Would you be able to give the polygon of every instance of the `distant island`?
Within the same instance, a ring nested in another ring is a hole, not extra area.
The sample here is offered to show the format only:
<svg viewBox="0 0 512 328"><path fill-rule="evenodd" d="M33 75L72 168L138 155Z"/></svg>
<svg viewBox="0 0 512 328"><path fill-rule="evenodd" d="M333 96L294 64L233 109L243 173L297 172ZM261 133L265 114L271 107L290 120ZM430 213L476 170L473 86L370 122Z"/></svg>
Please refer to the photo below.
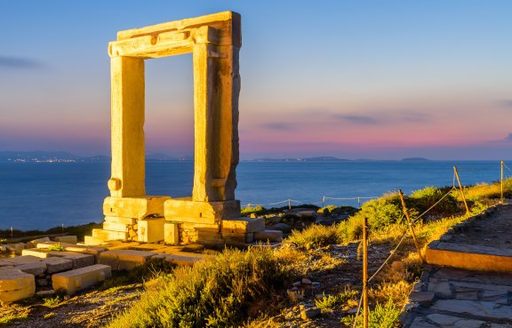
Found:
<svg viewBox="0 0 512 328"><path fill-rule="evenodd" d="M80 156L68 152L36 151L30 151L26 152L18 151L0 151L0 163L108 163L112 159L108 156L99 155L93 156ZM382 161L394 161L392 160L358 159L350 159L340 158L333 156L317 156L315 157L279 158L265 158L242 160L244 162L359 162ZM151 162L180 161L193 161L193 156L174 156L162 153L151 153L146 155L146 161ZM405 162L417 162L432 161L430 159L419 157L412 157L399 160Z"/></svg>
<svg viewBox="0 0 512 328"><path fill-rule="evenodd" d="M108 156L99 155L95 156L80 156L67 152L36 151L27 152L11 151L0 151L0 163L97 163L110 162L111 158ZM169 155L158 153L153 154L149 154L145 157L147 161L180 161L193 160L189 157L173 157Z"/></svg>
<svg viewBox="0 0 512 328"><path fill-rule="evenodd" d="M408 158L404 158L400 161L411 162L419 162L430 161L429 159L421 157L412 157Z"/></svg>

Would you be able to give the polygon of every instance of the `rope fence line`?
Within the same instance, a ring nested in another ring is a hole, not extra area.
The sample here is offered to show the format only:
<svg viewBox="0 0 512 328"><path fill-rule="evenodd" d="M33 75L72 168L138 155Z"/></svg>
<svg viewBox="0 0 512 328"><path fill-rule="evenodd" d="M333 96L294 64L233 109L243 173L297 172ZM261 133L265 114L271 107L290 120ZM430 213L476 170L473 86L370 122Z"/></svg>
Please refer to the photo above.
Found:
<svg viewBox="0 0 512 328"><path fill-rule="evenodd" d="M414 233L412 228L414 223L415 223L419 220L438 205L455 190L456 191L457 189L454 184L451 189L446 192L439 200L423 212L410 221L412 224L410 225L411 229L406 228L400 237L397 243L389 252L389 254L374 273L366 280L366 284L370 283L384 268L388 264L391 259L396 253L404 241L409 231L413 235ZM362 290L357 310L355 314L352 327L355 328L357 324L357 320L360 313L363 301L363 298L365 291ZM404 213L400 219L401 222L406 215L406 208L404 208ZM364 309L366 316L369 310L370 309ZM366 240L361 240L361 242L369 242Z"/></svg>
<svg viewBox="0 0 512 328"><path fill-rule="evenodd" d="M357 201L358 205L361 205L362 200L369 200L378 198L380 196L360 196L346 197L342 197L322 196L321 200L317 202L311 202L292 199L288 199L280 201L268 203L247 203L242 205L242 207L265 206L273 206L283 204L287 204L291 206L291 204L311 204L315 205L320 204L324 207L326 200L337 200L348 201L352 200L353 201Z"/></svg>

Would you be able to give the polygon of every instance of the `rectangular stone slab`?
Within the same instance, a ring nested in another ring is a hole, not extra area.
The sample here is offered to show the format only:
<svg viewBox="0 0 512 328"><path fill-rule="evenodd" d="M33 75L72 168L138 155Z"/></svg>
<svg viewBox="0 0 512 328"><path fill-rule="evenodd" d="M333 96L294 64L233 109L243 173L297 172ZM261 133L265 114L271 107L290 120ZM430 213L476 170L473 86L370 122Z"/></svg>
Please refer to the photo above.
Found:
<svg viewBox="0 0 512 328"><path fill-rule="evenodd" d="M51 273L55 273L70 270L73 268L73 261L71 260L58 257L50 257L48 258L43 260L44 262L47 266L47 272L51 274Z"/></svg>
<svg viewBox="0 0 512 328"><path fill-rule="evenodd" d="M25 273L18 269L14 268L0 268L0 292L11 291L23 289L30 287L34 287L33 288L35 292L35 279L33 275Z"/></svg>
<svg viewBox="0 0 512 328"><path fill-rule="evenodd" d="M463 269L481 271L497 271L512 272L512 250L500 249L476 245L459 244L435 241L428 245L425 254L427 263L434 265L445 266Z"/></svg>
<svg viewBox="0 0 512 328"><path fill-rule="evenodd" d="M64 251L51 251L49 255L53 257L59 257L70 260L73 262L73 269L75 269L88 266L95 264L95 259L94 255L77 253Z"/></svg>
<svg viewBox="0 0 512 328"><path fill-rule="evenodd" d="M222 232L233 233L243 233L256 232L265 230L265 222L263 218L255 218L253 219L245 217L242 217L234 219L222 219Z"/></svg>
<svg viewBox="0 0 512 328"><path fill-rule="evenodd" d="M69 295L76 293L78 291L92 286L111 277L111 268L107 265L98 264L52 275L52 286L54 290L64 290Z"/></svg>
<svg viewBox="0 0 512 328"><path fill-rule="evenodd" d="M110 250L100 254L99 259L100 264L108 265L114 270L130 270L147 262L151 257L157 254L153 252L132 250Z"/></svg>
<svg viewBox="0 0 512 328"><path fill-rule="evenodd" d="M267 241L274 242L278 242L282 241L283 237L283 235L282 231L276 230L262 230L264 231L259 231L254 233L254 239L258 241L262 241L266 242Z"/></svg>
<svg viewBox="0 0 512 328"><path fill-rule="evenodd" d="M160 218L154 218L138 220L138 228L137 233L139 242L154 243L164 240L164 218L162 217Z"/></svg>
<svg viewBox="0 0 512 328"><path fill-rule="evenodd" d="M149 215L156 215L163 216L163 207L164 201L171 198L166 196L149 196L145 197L130 198L128 197L123 198L117 197L108 197L104 200L103 209L103 213L105 216L142 219Z"/></svg>

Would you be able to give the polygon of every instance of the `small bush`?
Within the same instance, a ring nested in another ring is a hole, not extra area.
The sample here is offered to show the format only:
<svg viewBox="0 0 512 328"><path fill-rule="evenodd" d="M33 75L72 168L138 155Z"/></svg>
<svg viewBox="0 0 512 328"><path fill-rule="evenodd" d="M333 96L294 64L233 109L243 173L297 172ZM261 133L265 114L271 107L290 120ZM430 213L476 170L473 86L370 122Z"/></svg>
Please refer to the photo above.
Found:
<svg viewBox="0 0 512 328"><path fill-rule="evenodd" d="M337 308L343 307L347 302L356 300L359 293L355 290L348 289L340 293L332 295L327 295L323 294L322 297L315 299L315 306L319 308L322 313L332 313Z"/></svg>
<svg viewBox="0 0 512 328"><path fill-rule="evenodd" d="M250 306L255 302L270 296L278 288L282 288L285 280L285 270L271 249L253 248L245 252L234 250L227 250L223 253L211 259L197 263L193 268L180 267L176 269L173 274L161 278L154 288L146 291L135 305L113 321L109 327L216 327L237 326L244 322L248 316Z"/></svg>
<svg viewBox="0 0 512 328"><path fill-rule="evenodd" d="M399 198L397 194L388 194L379 198L371 200L363 204L360 211L351 218L357 222L361 222L365 216L368 220L369 226L374 230L379 230L396 223L400 223L403 214Z"/></svg>
<svg viewBox="0 0 512 328"><path fill-rule="evenodd" d="M248 216L251 214L259 215L266 211L266 210L263 206L259 205L254 205L256 206L248 206L241 209L241 215L244 216Z"/></svg>
<svg viewBox="0 0 512 328"><path fill-rule="evenodd" d="M436 187L430 186L419 190L414 191L407 200L407 205L412 208L416 209L418 212L422 213L428 209L432 206L437 202L440 201L429 213L434 214L453 215L459 211L459 205L456 198L454 196L452 192L441 201L440 202L441 198L446 194L447 190L442 190Z"/></svg>
<svg viewBox="0 0 512 328"><path fill-rule="evenodd" d="M307 250L328 246L329 245L338 243L338 236L336 226L327 226L313 224L304 230L300 231L294 230L291 235L287 238L287 242L292 243Z"/></svg>
<svg viewBox="0 0 512 328"><path fill-rule="evenodd" d="M378 302L374 309L369 311L369 327L374 328L390 328L399 327L399 318L401 310L398 306L393 303L390 298L384 305ZM341 320L344 325L348 327L352 327L354 316L346 316ZM357 318L356 327L363 327L363 317L361 313Z"/></svg>

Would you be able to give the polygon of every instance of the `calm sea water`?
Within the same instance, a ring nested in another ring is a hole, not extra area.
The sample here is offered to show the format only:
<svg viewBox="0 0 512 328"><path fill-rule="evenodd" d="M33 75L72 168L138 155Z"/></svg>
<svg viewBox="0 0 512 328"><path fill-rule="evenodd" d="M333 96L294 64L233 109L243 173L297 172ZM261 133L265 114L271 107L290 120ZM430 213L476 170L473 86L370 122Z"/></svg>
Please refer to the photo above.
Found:
<svg viewBox="0 0 512 328"><path fill-rule="evenodd" d="M244 204L250 203L265 204L291 199L304 203L313 203L320 204L323 196L339 197L376 196L388 191L402 188L406 193L430 185L443 186L452 184L452 165L457 164L463 184L495 181L499 179L499 163L494 161L465 161L459 162L437 161L415 162L389 161L352 161L350 162L241 162L237 169L238 179L237 198ZM67 226L91 222L101 222L102 216L101 210L103 198L108 195L106 183L110 173L109 163L0 163L0 229L6 229L12 226L17 229L45 229L63 224ZM193 169L192 162L183 161L169 162L147 162L147 193L155 195L185 196L191 194ZM357 201L328 199L327 203L357 205Z"/></svg>

